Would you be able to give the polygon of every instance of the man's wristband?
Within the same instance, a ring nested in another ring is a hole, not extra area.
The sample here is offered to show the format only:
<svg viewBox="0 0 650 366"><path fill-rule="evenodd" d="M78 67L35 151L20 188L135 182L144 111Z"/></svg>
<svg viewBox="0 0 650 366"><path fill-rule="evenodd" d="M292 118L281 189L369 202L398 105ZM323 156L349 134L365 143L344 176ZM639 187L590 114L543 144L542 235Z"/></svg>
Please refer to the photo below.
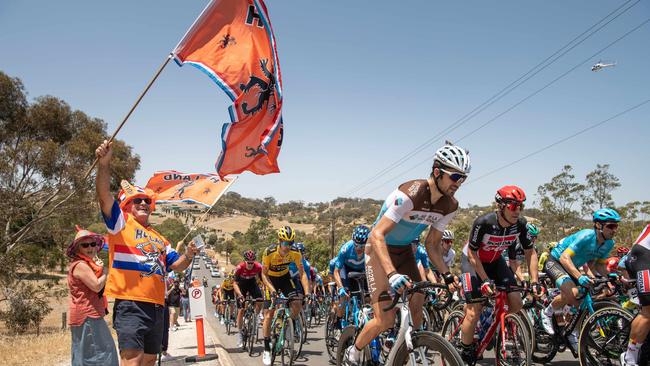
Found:
<svg viewBox="0 0 650 366"><path fill-rule="evenodd" d="M389 278L393 275L398 273L396 272L398 271L394 271L390 272L387 276Z"/></svg>

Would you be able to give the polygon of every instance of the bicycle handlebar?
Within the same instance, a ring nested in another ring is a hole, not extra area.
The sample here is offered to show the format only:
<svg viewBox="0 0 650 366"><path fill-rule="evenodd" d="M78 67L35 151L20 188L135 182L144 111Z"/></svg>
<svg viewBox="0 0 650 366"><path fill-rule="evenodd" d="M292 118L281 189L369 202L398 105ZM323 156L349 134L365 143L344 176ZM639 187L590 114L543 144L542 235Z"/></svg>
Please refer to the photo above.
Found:
<svg viewBox="0 0 650 366"><path fill-rule="evenodd" d="M446 285L435 284L428 281L421 281L413 284L412 288L406 288L402 293L397 295L393 297L391 304L387 307L382 310L384 311L388 311L394 308L397 304L400 299L405 299L409 295L415 292L419 292L419 293L423 292L427 289L437 287L444 287L448 289Z"/></svg>

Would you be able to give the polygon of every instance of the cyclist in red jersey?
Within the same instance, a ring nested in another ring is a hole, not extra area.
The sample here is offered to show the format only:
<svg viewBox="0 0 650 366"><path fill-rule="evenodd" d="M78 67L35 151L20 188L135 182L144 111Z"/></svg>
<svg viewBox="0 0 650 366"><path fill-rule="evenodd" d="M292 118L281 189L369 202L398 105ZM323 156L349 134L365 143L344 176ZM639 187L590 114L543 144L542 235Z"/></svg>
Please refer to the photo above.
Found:
<svg viewBox="0 0 650 366"><path fill-rule="evenodd" d="M239 328L237 348L243 348L243 333L242 326L244 310L243 303L244 298L249 295L254 299L262 299L262 293L257 282L260 278L262 270L262 266L259 262L255 261L256 257L254 251L248 250L243 254L244 260L236 268L234 274L235 275L234 288L235 293L240 303L237 315L237 327ZM260 302L255 304L255 310L257 315L261 312L262 303Z"/></svg>
<svg viewBox="0 0 650 366"><path fill-rule="evenodd" d="M463 252L461 267L462 272L461 279L467 303L465 309L466 315L462 325L461 356L468 364L473 364L475 353L473 340L476 326L483 308L483 297L492 295L495 291L495 284L505 287L508 294L508 305L509 313L515 313L522 308L521 294L515 292L511 292L510 287L517 284L512 270L507 265L502 253L507 250L512 261L516 258L516 248L519 243L524 251L534 292L539 295L543 292L542 288L538 283L537 255L526 226L526 220L521 214L526 198L524 191L516 186L505 186L497 191L495 198L498 210L484 215L475 220L470 235L469 241Z"/></svg>

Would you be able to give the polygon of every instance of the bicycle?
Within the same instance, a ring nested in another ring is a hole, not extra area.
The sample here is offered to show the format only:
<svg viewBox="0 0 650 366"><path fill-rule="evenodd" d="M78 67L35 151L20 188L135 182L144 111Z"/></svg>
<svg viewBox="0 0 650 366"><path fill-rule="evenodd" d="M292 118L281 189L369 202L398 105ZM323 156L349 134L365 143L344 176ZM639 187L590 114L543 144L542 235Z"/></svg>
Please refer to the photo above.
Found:
<svg viewBox="0 0 650 366"><path fill-rule="evenodd" d="M360 319L358 313L361 307L359 305L359 298L364 299L365 295L362 290L364 288L365 274L360 272L347 272L348 279L356 281L358 290L350 292L350 300L346 301L344 314L339 323L336 310L331 311L327 320L325 334L326 347L331 361L336 361L337 349L341 334L341 331L352 322L358 327ZM336 303L336 299L332 301Z"/></svg>
<svg viewBox="0 0 650 366"><path fill-rule="evenodd" d="M264 301L260 298L252 299L248 296L244 301L243 307L245 308L242 323L242 329L244 348L248 350L249 356L252 356L254 344L259 341L258 335L259 331L257 314L255 310L255 305Z"/></svg>
<svg viewBox="0 0 650 366"><path fill-rule="evenodd" d="M287 304L293 301L301 301L300 297L296 296L292 296L288 298L280 297L274 298L273 302L275 306L279 306L275 312L271 325L271 365L275 362L276 357L280 355L282 365L293 365L293 362L297 356L294 347L294 325L291 316L291 311Z"/></svg>
<svg viewBox="0 0 650 366"><path fill-rule="evenodd" d="M487 298L480 300L486 305L483 309L483 316L492 312L492 321L480 322L475 331L481 334L475 334L475 342L479 343L470 366L474 365L476 361L483 358L483 353L494 344L497 365L531 365L532 346L527 326L518 313L508 314L506 309L507 297L504 286L496 286L496 293L494 297L495 306L491 306L491 299ZM460 329L466 315L464 311L455 310L448 317L442 329L442 335L454 345L456 349L460 348ZM527 289L517 286L510 286L513 291L528 291ZM481 329L485 324L489 324L487 329ZM491 342L499 330L494 343Z"/></svg>
<svg viewBox="0 0 650 366"><path fill-rule="evenodd" d="M463 362L458 352L449 342L439 335L429 331L414 330L412 315L409 308L408 296L417 292L421 293L429 289L437 287L446 287L443 285L433 284L427 281L416 282L410 289L405 289L401 295L396 295L391 304L382 310L385 312L393 310L400 302L399 311L400 316L399 321L401 325L397 331L397 337L394 344L386 354L381 354L379 360L375 361L374 357L377 349L370 349L370 345L364 348L362 355L362 364L401 365L409 364L414 365L418 364L433 365L442 364L452 366L462 366ZM337 366L342 366L347 348L353 344L359 330L353 326L349 326L342 331L337 352ZM360 313L365 316L361 325L372 317L372 309L364 306L364 311Z"/></svg>
<svg viewBox="0 0 650 366"><path fill-rule="evenodd" d="M233 309L235 302L235 300L229 299L230 300L225 300L221 301L221 304L225 306L224 311L223 317L224 321L224 324L226 328L226 334L229 335L231 334L231 330L234 322L233 319Z"/></svg>

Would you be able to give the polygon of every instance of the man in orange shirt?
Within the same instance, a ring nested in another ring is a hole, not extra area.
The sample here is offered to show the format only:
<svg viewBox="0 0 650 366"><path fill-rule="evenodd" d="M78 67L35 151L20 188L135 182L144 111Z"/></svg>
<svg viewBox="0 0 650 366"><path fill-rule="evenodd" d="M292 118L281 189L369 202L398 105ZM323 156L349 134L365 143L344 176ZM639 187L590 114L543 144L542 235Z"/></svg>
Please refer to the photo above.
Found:
<svg viewBox="0 0 650 366"><path fill-rule="evenodd" d="M105 294L115 299L113 314L113 325L117 334L121 360L120 364L124 366L153 366L161 348L163 332L163 313L165 298L165 274L172 270L181 271L190 265L194 256L198 251L193 243L189 243L185 255L180 255L172 249L168 241L149 225L149 217L155 208L155 194L150 190L145 190L122 180L119 204L113 197L110 190L112 147L106 140L95 150L98 161L96 181L96 189L102 214L108 230L109 262L109 271Z"/></svg>

